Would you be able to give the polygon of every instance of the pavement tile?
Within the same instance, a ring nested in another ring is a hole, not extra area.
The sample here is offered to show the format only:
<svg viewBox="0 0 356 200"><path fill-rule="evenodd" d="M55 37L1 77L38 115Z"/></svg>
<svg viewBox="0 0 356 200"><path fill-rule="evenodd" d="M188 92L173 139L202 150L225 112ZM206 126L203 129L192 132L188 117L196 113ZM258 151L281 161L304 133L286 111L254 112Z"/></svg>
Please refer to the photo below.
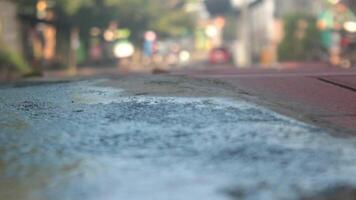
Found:
<svg viewBox="0 0 356 200"><path fill-rule="evenodd" d="M299 105L297 108L314 115L352 115L356 114L356 93L352 91L327 83L321 81L316 78L306 77L252 77L248 78L243 78L233 79L235 78L223 79L240 89L253 93L255 95L264 97L272 101L286 104Z"/></svg>

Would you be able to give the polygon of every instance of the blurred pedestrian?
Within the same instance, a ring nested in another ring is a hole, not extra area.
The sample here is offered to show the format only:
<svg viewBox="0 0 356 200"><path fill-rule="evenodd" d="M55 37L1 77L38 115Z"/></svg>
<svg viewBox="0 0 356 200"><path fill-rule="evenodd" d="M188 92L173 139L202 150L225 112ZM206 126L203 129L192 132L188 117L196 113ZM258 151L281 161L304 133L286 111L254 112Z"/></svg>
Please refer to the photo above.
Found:
<svg viewBox="0 0 356 200"><path fill-rule="evenodd" d="M320 14L318 18L318 22L317 25L321 33L321 41L322 47L328 51L329 59L330 64L337 66L340 64L341 60L340 56L341 54L341 32L343 28L344 23L355 18L353 13L347 6L344 1L341 0L331 6L327 6Z"/></svg>
<svg viewBox="0 0 356 200"><path fill-rule="evenodd" d="M330 6L326 6L322 12L320 14L318 18L317 25L319 29L321 34L320 36L320 40L322 47L326 50L327 50L329 57L329 62L332 64L337 64L337 60L335 59L339 53L337 42L338 34L335 30L335 13L332 7Z"/></svg>

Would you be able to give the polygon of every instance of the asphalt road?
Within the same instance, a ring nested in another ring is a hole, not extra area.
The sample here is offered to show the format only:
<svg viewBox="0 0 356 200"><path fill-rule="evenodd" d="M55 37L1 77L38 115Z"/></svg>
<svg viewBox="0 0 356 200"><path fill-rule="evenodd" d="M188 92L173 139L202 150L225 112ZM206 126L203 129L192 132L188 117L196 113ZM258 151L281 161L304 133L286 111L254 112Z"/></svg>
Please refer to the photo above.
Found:
<svg viewBox="0 0 356 200"><path fill-rule="evenodd" d="M114 200L122 199L139 200L186 200L261 199L266 200L287 199L327 199L336 194L341 200L353 197L356 184L356 139L331 136L327 130L300 122L255 104L249 97L232 90L229 86L217 81L203 80L193 80L177 76L137 76L107 79L50 83L27 83L0 87L0 199L13 200Z"/></svg>

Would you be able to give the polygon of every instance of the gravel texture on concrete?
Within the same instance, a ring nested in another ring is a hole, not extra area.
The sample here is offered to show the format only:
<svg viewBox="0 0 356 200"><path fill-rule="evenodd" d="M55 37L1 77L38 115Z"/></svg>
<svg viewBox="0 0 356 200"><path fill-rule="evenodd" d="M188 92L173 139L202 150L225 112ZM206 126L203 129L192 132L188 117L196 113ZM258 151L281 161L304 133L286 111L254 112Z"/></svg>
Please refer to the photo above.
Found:
<svg viewBox="0 0 356 200"><path fill-rule="evenodd" d="M326 189L347 186L348 190L356 185L356 139L334 137L319 128L299 122L247 101L218 96L176 96L172 94L159 96L142 93L130 94L120 87L120 80L115 88L102 86L113 84L111 80L93 80L88 81L13 87L4 87L0 89L0 199L15 200L116 200L120 199L135 200L189 200L202 199L207 200L240 199L254 200L299 199L325 192Z"/></svg>

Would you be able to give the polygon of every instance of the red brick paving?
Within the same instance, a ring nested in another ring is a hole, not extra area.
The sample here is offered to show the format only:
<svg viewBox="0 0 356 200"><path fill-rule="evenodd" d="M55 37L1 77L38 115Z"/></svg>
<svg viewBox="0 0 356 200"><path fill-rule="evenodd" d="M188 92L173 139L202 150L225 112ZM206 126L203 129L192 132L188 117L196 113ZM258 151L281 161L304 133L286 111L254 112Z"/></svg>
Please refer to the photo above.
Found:
<svg viewBox="0 0 356 200"><path fill-rule="evenodd" d="M238 69L230 67L214 68L200 70L186 71L185 73L189 76L197 78L217 78L230 84L238 89L243 90L255 96L258 96L270 102L274 102L278 105L283 105L296 113L300 112L317 119L332 124L337 127L351 130L356 133L356 69L349 70L333 68L321 65L311 65L307 66L299 64L299 69L296 64L290 67L275 69L259 69L255 68L249 69Z"/></svg>

